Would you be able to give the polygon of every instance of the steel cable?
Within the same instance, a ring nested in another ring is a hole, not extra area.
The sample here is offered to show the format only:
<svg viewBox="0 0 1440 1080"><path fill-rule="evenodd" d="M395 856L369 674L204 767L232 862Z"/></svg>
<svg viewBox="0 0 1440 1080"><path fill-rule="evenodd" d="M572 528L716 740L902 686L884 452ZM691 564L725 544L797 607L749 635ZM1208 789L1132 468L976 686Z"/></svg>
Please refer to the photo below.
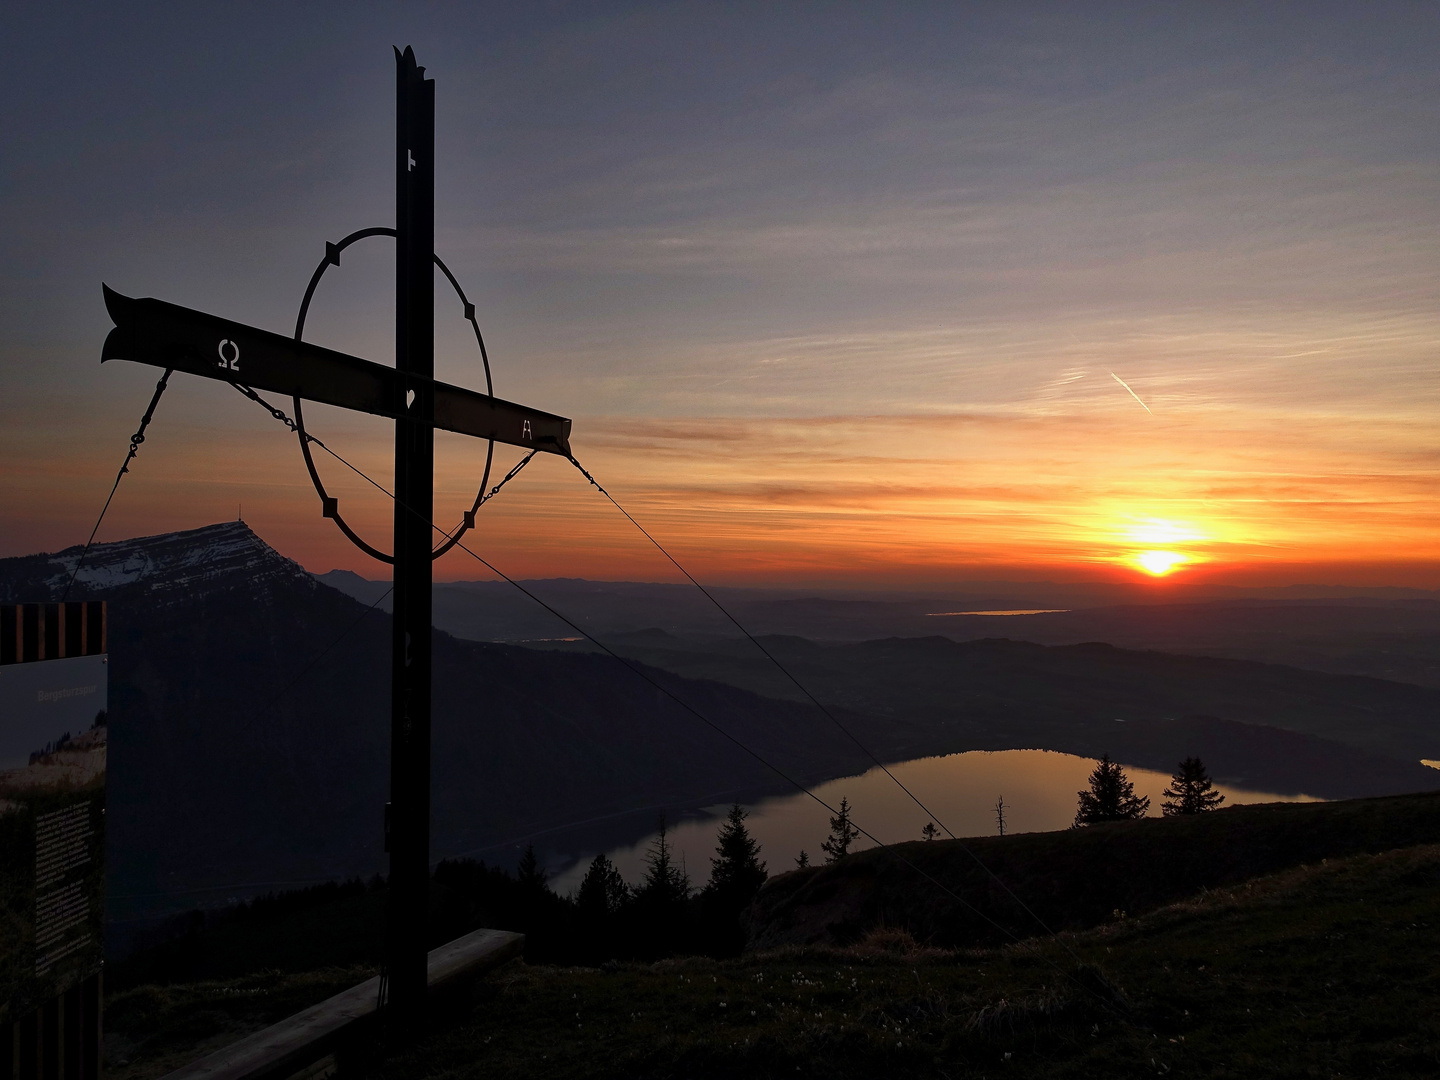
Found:
<svg viewBox="0 0 1440 1080"><path fill-rule="evenodd" d="M555 617L696 719L836 817L840 813L812 790L723 728L634 663L614 650L459 540L454 545ZM858 832L905 867L946 894L966 909L1019 946L1027 940L989 916L950 887L911 861L892 845L884 842L851 818L850 824ZM961 841L955 838L962 850L1039 924L1048 936L1064 949L1079 966L1084 961L1059 934L1052 930ZM381 484L317 438L306 436L334 459L410 513L417 513ZM1115 1008L1114 1002L1048 957L1041 959L1059 974L1108 1008ZM260 399L253 390L249 394L286 425L294 424L284 413ZM492 492L497 491L535 455L533 450ZM604 490L571 455L569 459L599 490ZM643 528L606 492L606 496L644 533ZM439 526L419 514L436 534L448 536ZM680 566L681 571L704 592L703 588Z"/></svg>
<svg viewBox="0 0 1440 1080"><path fill-rule="evenodd" d="M505 581L702 723L836 817L840 812L809 788L706 716L652 676L604 643L463 543L457 542L457 546L498 577ZM907 868L948 895L963 907L1017 944L1022 944L1025 939L987 914L851 818L852 827ZM312 438L316 445L405 510L415 513L385 487L317 438ZM1079 963L1084 963L1071 947L1046 925L961 842L961 847L1055 940ZM1052 961L1047 960L1060 974L1104 1002L1104 998ZM284 413L262 401L266 408L284 422L290 422ZM448 535L432 521L426 521L435 532ZM587 472L587 478L600 487ZM571 461L580 468L572 456Z"/></svg>
<svg viewBox="0 0 1440 1080"><path fill-rule="evenodd" d="M129 449L100 513L60 599L61 604L66 601L78 575L121 480L129 472L129 464L137 456L139 447L145 440L145 431L152 419L158 403L166 388L173 369L166 368L157 384L155 391L135 433L131 437Z"/></svg>
<svg viewBox="0 0 1440 1080"><path fill-rule="evenodd" d="M1055 932L1017 895L936 815L843 723L825 706L730 612L647 530L572 456L567 458L582 475L666 557L814 706L842 732L933 821L939 824L972 860L993 880L1048 934L1055 937Z"/></svg>

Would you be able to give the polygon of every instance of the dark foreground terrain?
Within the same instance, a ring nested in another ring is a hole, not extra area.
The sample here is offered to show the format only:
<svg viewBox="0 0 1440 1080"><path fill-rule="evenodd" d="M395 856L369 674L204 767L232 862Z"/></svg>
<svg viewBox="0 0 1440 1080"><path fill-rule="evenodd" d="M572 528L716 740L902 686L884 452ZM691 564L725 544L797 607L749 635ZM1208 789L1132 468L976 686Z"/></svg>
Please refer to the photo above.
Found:
<svg viewBox="0 0 1440 1080"><path fill-rule="evenodd" d="M585 967L514 964L484 982L419 1045L389 1057L342 1061L342 1072L393 1080L423 1077L992 1076L1419 1077L1440 1072L1440 844L1420 840L1432 830L1440 796L1414 796L1315 806L1242 808L1196 818L995 839L982 854L1063 929L991 947L943 947L935 885L917 881L891 897L892 923L850 928L847 944L799 944L761 949L732 960L691 958ZM107 1008L107 1048L111 1080L146 1080L372 974L343 941L320 944L325 908L304 915L312 971L240 970L236 952L214 951L217 978L141 984L118 969ZM782 907L826 884L875 878L862 854L829 868L775 878L754 910L755 943L784 938ZM970 860L957 845L917 844L929 873L955 873L955 891L984 900L959 869ZM351 889L334 897L333 921L367 920L375 891ZM1065 890L1037 893L1047 861L1074 895L1074 911L1057 906ZM1130 897L1129 913L1094 906L1111 894Z"/></svg>
<svg viewBox="0 0 1440 1080"><path fill-rule="evenodd" d="M987 1076L1428 1077L1440 1073L1440 977L1432 961L1440 947L1440 846L1422 846L1301 867L1088 931L991 950L950 951L921 948L900 931L877 932L855 947L774 950L731 961L686 959L598 969L512 966L479 987L462 1017L415 1048L367 1069L376 1078L453 1077L983 1077ZM136 988L112 998L108 1014L114 1080L142 1080L186 1059L185 1047L227 1038L364 974L335 970L309 975L261 975L220 983Z"/></svg>

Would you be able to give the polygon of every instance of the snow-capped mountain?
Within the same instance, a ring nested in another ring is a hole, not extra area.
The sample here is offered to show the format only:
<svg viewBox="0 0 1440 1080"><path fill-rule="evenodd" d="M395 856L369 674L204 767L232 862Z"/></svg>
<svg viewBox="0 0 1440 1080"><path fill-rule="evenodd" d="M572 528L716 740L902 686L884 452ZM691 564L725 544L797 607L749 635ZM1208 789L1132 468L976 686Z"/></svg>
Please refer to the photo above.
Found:
<svg viewBox="0 0 1440 1080"><path fill-rule="evenodd" d="M68 599L109 599L124 591L142 590L159 602L169 596L221 589L244 588L257 591L282 582L288 586L313 587L313 579L296 563L276 553L244 523L237 520L184 531L93 545L80 563L84 546L77 545L54 554L0 560L0 593L7 602L33 602L59 599L74 576Z"/></svg>

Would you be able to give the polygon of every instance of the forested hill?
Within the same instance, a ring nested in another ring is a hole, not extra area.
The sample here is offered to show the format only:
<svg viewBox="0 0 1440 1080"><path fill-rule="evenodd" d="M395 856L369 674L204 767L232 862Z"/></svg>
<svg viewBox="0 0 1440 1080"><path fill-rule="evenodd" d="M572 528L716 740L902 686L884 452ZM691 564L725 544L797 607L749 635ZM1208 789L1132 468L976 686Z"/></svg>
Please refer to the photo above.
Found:
<svg viewBox="0 0 1440 1080"><path fill-rule="evenodd" d="M387 787L390 631L387 617L314 580L237 523L94 548L73 597L110 599L110 901L115 916L186 908L278 886L382 871L382 811ZM611 659L460 641L437 631L435 645L433 856L466 854L512 861L514 845L545 829L640 810L631 832L649 830L661 808L710 803L775 787L762 766ZM866 763L853 748L819 729L810 710L718 684L687 681L655 670L654 677L777 762L810 781L861 770ZM0 595L31 601L58 597L78 549L54 555L0 560ZM882 747L887 733L853 718Z"/></svg>

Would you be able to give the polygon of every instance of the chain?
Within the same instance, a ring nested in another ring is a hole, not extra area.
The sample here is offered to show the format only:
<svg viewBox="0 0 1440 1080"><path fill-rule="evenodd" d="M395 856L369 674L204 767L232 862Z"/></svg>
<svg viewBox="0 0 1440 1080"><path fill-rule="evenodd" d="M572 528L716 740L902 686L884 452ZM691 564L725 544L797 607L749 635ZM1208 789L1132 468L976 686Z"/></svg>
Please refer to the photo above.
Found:
<svg viewBox="0 0 1440 1080"><path fill-rule="evenodd" d="M297 424L288 415L259 396L252 388L232 382L231 385L244 396L255 402L268 411L273 418L283 423L293 432L297 431ZM319 440L307 434L306 439L323 447Z"/></svg>
<svg viewBox="0 0 1440 1080"><path fill-rule="evenodd" d="M166 368L157 384L155 391L135 433L131 437L127 455L118 472L115 481L91 533L61 596L61 603L66 601L91 547L100 526L122 478L128 473L130 463L138 455L138 450L145 440L145 432L152 419L156 408L166 388L173 369Z"/></svg>
<svg viewBox="0 0 1440 1080"><path fill-rule="evenodd" d="M482 499L480 504L487 502L492 498L532 460L539 451L531 450L529 454L524 458L498 483Z"/></svg>
<svg viewBox="0 0 1440 1080"><path fill-rule="evenodd" d="M298 432L298 424L282 410L272 405L251 388L237 383L230 383L239 393L258 404L269 412L272 417L286 426L291 432ZM532 450L516 465L487 493L480 500L477 506L482 505L497 495L502 488L522 471L537 454L539 450ZM353 470L349 463L329 449L322 440L306 431L303 435L306 441L314 444ZM379 485L375 485L383 492L393 498L392 494ZM141 423L143 432L144 423L148 423L150 413L146 413L145 421ZM136 438L143 442L143 435L137 434ZM136 443L132 443L132 458ZM575 462L577 468L580 468L579 463ZM154 406L152 401L152 412Z"/></svg>
<svg viewBox="0 0 1440 1080"><path fill-rule="evenodd" d="M567 455L568 459L583 476L604 495L614 501L607 491L603 488L588 470L583 467L573 455ZM622 513L624 512L622 507Z"/></svg>

